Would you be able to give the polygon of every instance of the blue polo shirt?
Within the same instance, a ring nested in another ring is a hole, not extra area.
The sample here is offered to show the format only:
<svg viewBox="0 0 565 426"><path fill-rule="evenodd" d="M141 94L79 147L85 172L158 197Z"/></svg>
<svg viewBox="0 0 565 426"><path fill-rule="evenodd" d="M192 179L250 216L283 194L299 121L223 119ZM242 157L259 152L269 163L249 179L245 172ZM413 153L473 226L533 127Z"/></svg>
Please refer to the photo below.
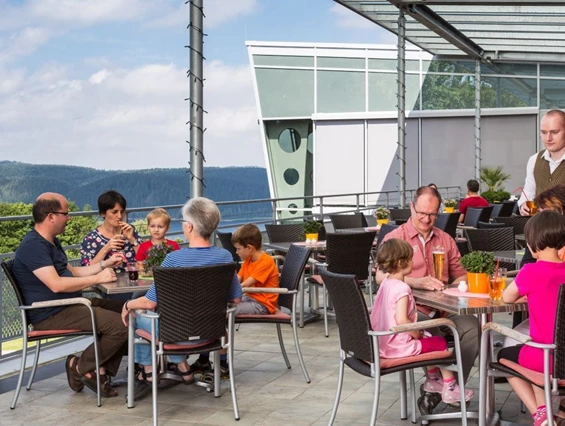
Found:
<svg viewBox="0 0 565 426"><path fill-rule="evenodd" d="M81 291L65 293L54 293L40 280L36 277L33 271L48 266L53 266L60 277L73 277L72 273L67 267L67 257L58 239L54 239L54 244L42 237L34 228L24 238L16 251L13 267L13 271L24 299L24 304L29 305L38 301L50 301L77 297L81 297ZM32 324L38 323L63 310L67 306L28 310L28 318Z"/></svg>

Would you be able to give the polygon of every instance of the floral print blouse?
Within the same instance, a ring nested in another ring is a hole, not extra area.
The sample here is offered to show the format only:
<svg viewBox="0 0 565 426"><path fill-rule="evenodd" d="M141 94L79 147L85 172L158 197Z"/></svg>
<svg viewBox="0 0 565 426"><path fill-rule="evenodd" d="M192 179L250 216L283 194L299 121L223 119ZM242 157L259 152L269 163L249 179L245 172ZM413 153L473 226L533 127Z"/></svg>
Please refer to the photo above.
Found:
<svg viewBox="0 0 565 426"><path fill-rule="evenodd" d="M103 246L104 247L110 240L101 234L98 229L94 229L93 231L86 235L82 242L80 251L81 255L81 265L86 266L90 265L91 260L96 256ZM134 248L128 240L126 240L123 251L126 258L126 260L122 266L115 268L115 272L125 272L127 263L131 262L135 262L135 253ZM135 228L133 232L134 237L140 245L143 241L139 236ZM109 252L104 260L108 259L114 252Z"/></svg>

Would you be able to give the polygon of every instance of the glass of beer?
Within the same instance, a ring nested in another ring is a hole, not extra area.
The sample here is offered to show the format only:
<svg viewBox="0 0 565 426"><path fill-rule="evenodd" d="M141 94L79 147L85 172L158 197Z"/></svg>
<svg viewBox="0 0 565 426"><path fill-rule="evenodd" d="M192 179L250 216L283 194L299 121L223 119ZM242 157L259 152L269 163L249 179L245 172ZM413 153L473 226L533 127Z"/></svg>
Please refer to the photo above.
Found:
<svg viewBox="0 0 565 426"><path fill-rule="evenodd" d="M537 207L534 201L532 200L526 200L526 205L530 212L530 215L534 216L537 212Z"/></svg>
<svg viewBox="0 0 565 426"><path fill-rule="evenodd" d="M497 301L502 299L502 294L506 286L507 272L507 268L499 268L498 273L494 273L489 275L489 295L491 299Z"/></svg>
<svg viewBox="0 0 565 426"><path fill-rule="evenodd" d="M445 251L444 247L440 245L441 246L436 246L432 249L434 264L434 275L437 280L443 281L444 262L445 256Z"/></svg>

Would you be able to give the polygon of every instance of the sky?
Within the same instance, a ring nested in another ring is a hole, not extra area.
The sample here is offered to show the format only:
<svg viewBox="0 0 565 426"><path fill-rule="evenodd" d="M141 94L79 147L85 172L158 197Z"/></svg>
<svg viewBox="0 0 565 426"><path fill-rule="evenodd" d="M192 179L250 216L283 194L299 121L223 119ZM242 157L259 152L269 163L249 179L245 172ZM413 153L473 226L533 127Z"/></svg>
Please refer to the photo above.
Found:
<svg viewBox="0 0 565 426"><path fill-rule="evenodd" d="M188 167L189 150L188 101L188 81L186 74L189 67L188 39L189 6L182 0L0 0L0 155L0 159L38 164L61 164L120 170L155 168ZM204 146L205 166L265 166L252 83L252 77L245 41L372 43L395 43L395 38L389 33L331 0L203 0L205 17L204 109L209 112L204 116Z"/></svg>

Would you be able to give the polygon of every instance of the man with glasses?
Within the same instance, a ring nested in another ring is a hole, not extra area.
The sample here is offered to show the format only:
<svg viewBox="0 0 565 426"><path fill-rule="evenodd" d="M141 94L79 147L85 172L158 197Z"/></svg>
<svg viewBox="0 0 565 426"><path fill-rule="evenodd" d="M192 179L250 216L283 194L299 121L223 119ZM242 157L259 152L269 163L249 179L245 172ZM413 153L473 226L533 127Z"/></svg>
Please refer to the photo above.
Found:
<svg viewBox="0 0 565 426"><path fill-rule="evenodd" d="M44 193L37 198L31 210L35 224L33 229L24 237L15 254L13 271L26 305L30 305L35 302L61 300L82 296L82 290L93 285L117 280L112 268L122 264L122 256L115 255L104 261L85 267L73 267L68 264L66 255L57 236L65 231L66 225L70 219L68 202L62 195L54 193ZM107 375L115 375L127 346L127 329L123 326L120 315L123 302L101 299L91 299L99 336L98 349L101 368L99 372L95 372L95 356L93 343L85 349L80 358L70 355L67 359L66 367L69 386L77 393L87 386L96 392L96 374L100 374L102 396L117 396L117 392L108 383ZM83 305L70 305L28 310L29 319L35 330L54 330L77 329L87 331L93 330L89 308Z"/></svg>
<svg viewBox="0 0 565 426"><path fill-rule="evenodd" d="M434 227L439 211L441 196L435 187L424 186L417 189L413 201L410 205L411 217L407 222L389 233L384 237L383 241L393 238L403 239L411 245L414 251L413 260L413 268L411 274L405 277L405 282L413 288L433 291L443 289L445 284L452 282L456 284L462 280L466 279L466 272L460 263L460 253L453 238L438 228ZM458 332L460 336L464 379L466 383L478 352L478 319L472 315L448 315L425 306L417 305L419 321L441 316L448 317L454 321ZM421 389L422 395L418 402L419 407L423 414L430 414L441 400L441 395L428 393ZM435 246L443 246L445 254L443 271L441 280L435 278L433 251ZM385 278L385 274L377 270L377 279L379 283ZM442 335L440 329L428 330L434 335Z"/></svg>

